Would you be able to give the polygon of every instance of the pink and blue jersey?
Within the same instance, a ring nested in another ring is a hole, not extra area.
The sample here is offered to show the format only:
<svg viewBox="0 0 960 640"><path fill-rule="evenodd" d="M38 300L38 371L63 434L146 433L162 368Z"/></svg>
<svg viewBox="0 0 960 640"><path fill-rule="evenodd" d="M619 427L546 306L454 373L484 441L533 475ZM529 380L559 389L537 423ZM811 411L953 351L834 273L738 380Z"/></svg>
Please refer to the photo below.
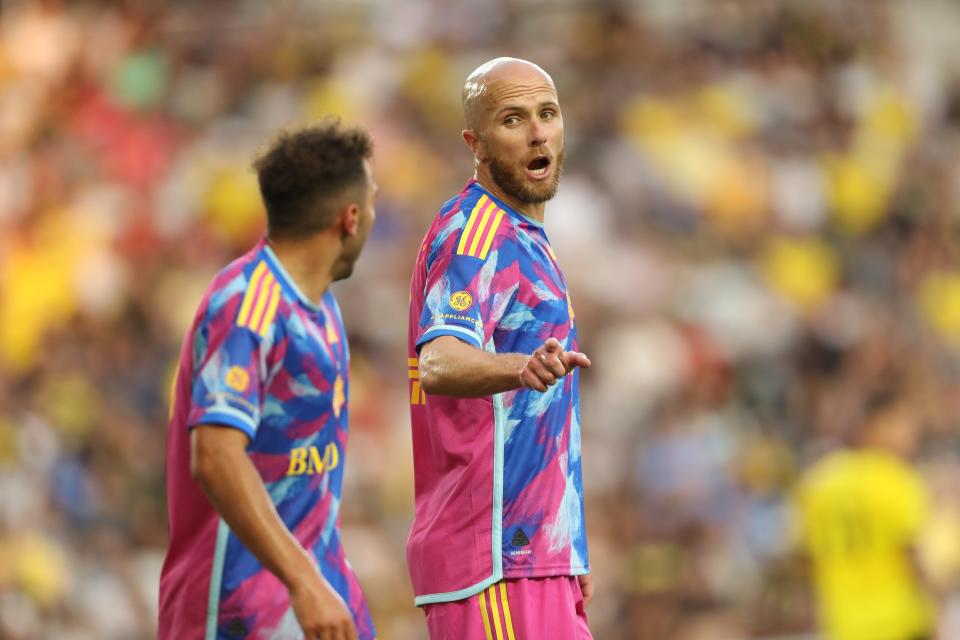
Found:
<svg viewBox="0 0 960 640"><path fill-rule="evenodd" d="M312 555L322 574L352 610L361 640L374 640L375 634L363 594L341 546L338 514L344 475L344 454L348 432L349 355L345 332L336 299L328 290L319 306L311 302L298 289L268 245L263 241L218 274L204 297L182 348L167 439L167 488L170 541L160 583L159 639L164 640L193 640L286 639L303 637L283 584L248 551L220 517L190 474L190 429L201 424L223 425L241 430L251 439L247 450L284 524Z"/></svg>
<svg viewBox="0 0 960 640"><path fill-rule="evenodd" d="M492 196L477 181L470 181L462 192L443 206L422 243L412 278L408 346L415 477L415 518L407 544L408 564L418 605L459 600L473 595L504 578L567 576L589 573L584 522L580 441L579 373L576 369L543 394L526 388L476 399L424 394L418 382L418 352L425 343L440 336L451 336L488 353L531 353L549 337L557 338L566 350L577 350L576 324L567 287L541 223L520 214Z"/></svg>

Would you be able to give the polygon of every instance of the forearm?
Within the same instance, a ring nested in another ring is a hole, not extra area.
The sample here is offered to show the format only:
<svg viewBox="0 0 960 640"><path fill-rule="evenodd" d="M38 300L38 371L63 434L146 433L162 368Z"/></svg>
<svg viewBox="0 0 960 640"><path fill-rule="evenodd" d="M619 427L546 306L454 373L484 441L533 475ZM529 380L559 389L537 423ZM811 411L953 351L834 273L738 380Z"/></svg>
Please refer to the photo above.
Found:
<svg viewBox="0 0 960 640"><path fill-rule="evenodd" d="M204 455L202 464L198 465L195 477L215 508L233 532L254 556L289 588L306 571L315 571L313 560L280 519L258 472L246 452L220 450L212 455Z"/></svg>
<svg viewBox="0 0 960 640"><path fill-rule="evenodd" d="M521 387L520 374L530 356L522 354L492 354L473 347L449 336L442 336L424 345L419 362L421 384L425 392L429 394L465 397L480 397L511 390Z"/></svg>

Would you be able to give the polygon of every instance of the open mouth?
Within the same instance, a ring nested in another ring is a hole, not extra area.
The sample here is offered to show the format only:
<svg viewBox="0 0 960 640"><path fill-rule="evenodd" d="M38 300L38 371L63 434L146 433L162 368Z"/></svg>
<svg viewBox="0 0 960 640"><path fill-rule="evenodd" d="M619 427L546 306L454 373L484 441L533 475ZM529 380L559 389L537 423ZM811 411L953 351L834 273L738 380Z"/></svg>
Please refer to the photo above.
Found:
<svg viewBox="0 0 960 640"><path fill-rule="evenodd" d="M530 174L535 177L542 177L546 175L549 169L551 162L547 156L538 156L531 161L527 166L527 169Z"/></svg>

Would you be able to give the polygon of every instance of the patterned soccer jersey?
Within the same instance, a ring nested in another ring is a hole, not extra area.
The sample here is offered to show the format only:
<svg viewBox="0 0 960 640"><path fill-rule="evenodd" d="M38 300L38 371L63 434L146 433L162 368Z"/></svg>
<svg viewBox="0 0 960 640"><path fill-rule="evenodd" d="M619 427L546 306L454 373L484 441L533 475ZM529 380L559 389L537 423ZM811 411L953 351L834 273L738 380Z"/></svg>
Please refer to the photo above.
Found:
<svg viewBox="0 0 960 640"><path fill-rule="evenodd" d="M501 579L585 574L589 571L584 525L580 452L579 373L577 368L544 393L523 389L478 398L465 398L423 394L418 381L418 351L423 344L440 336L452 336L487 352L530 354L548 338L557 338L566 350L577 350L576 327L567 287L541 224L512 210L483 189L477 181L470 181L462 192L443 206L421 245L411 284L409 347L416 511L407 546L408 562L418 605L465 599Z"/></svg>
<svg viewBox="0 0 960 640"><path fill-rule="evenodd" d="M200 424L226 425L244 431L251 440L247 450L284 524L313 556L324 577L350 607L362 640L372 640L375 634L361 589L344 555L339 532L339 511L348 423L347 407L349 354L341 316L334 296L328 290L319 306L310 302L297 288L268 245L264 241L222 271L209 287L182 348L167 439L167 485L170 542L161 577L159 635L162 640L229 639L285 639L302 637L284 585L247 550L214 509L190 474L190 428Z"/></svg>

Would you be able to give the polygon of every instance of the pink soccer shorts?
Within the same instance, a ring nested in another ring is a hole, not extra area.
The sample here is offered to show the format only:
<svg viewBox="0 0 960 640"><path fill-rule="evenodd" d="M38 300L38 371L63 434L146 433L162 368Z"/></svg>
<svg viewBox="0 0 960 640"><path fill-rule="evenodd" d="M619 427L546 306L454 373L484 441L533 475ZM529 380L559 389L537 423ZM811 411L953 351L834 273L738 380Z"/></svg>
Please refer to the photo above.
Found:
<svg viewBox="0 0 960 640"><path fill-rule="evenodd" d="M430 640L592 640L579 583L576 577L560 577L512 579L502 581L467 599L424 606Z"/></svg>

